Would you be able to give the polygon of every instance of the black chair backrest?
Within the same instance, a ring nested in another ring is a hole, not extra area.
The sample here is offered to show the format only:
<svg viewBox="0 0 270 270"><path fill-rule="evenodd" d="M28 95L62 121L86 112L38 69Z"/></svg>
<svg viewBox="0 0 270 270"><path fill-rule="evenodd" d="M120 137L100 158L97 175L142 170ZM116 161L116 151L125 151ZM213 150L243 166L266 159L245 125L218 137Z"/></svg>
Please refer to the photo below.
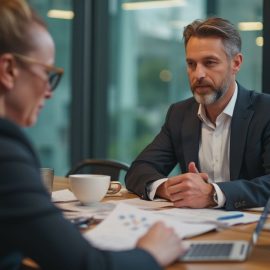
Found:
<svg viewBox="0 0 270 270"><path fill-rule="evenodd" d="M72 174L88 173L95 174L99 174L110 175L112 181L118 181L121 171L127 172L128 168L130 167L126 164L121 162L110 160L89 159L85 159L73 167L66 175L66 177L67 177Z"/></svg>

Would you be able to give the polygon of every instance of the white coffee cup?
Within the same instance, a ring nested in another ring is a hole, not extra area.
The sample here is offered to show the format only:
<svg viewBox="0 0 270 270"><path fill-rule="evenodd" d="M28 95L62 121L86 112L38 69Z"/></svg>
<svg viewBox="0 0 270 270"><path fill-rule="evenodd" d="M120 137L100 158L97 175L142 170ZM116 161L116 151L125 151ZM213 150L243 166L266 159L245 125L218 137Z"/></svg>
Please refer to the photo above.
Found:
<svg viewBox="0 0 270 270"><path fill-rule="evenodd" d="M69 180L70 186L72 191L76 197L82 204L87 205L97 202L101 201L105 196L109 189L111 185L110 176L106 175L88 174L76 174L72 175L69 175ZM120 188L117 190L119 191L121 187L121 185L119 182ZM112 183L115 184L115 182Z"/></svg>

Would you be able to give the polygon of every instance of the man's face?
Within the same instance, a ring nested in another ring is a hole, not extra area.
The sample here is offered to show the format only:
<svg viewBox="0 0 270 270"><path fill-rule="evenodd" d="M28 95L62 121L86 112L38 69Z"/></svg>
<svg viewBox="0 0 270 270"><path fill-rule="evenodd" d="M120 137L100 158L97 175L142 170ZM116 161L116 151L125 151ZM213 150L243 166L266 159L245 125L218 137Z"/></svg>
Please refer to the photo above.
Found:
<svg viewBox="0 0 270 270"><path fill-rule="evenodd" d="M204 105L209 105L214 103L222 97L223 97L229 88L235 80L235 72L233 69L233 60L230 60L226 54L224 46L220 38L210 37L205 38L191 37L186 46L186 53L187 71L192 92L197 102Z"/></svg>

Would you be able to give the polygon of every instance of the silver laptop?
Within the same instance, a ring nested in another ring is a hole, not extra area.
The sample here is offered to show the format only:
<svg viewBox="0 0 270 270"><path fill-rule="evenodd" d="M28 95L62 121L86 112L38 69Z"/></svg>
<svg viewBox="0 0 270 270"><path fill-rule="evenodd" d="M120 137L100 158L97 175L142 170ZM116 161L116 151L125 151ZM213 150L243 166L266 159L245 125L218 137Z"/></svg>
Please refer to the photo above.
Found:
<svg viewBox="0 0 270 270"><path fill-rule="evenodd" d="M248 256L250 254L253 247L256 243L263 228L269 212L270 208L270 199L269 199L259 220L255 229L253 233L250 241L244 241L232 240L228 241L224 240L217 241L213 240L205 241L185 241L188 247L188 251L184 255L180 257L179 261L190 262L217 261L244 261Z"/></svg>

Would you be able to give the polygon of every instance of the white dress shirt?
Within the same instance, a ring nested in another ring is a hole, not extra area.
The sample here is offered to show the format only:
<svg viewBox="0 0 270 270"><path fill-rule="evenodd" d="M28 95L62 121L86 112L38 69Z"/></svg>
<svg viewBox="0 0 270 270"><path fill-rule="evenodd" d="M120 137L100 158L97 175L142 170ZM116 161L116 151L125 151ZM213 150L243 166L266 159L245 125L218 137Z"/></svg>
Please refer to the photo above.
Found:
<svg viewBox="0 0 270 270"><path fill-rule="evenodd" d="M230 139L231 121L236 101L238 90L237 84L235 82L235 90L233 96L221 114L217 117L215 125L207 118L203 105L200 105L198 111L198 116L202 122L201 133L201 139L199 149L199 160L201 172L206 172L209 177L208 182L213 184L218 198L218 204L216 207L223 207L226 201L225 196L219 187L219 186L214 183L221 182L230 181ZM157 189L163 182L167 181L168 178L163 178L149 185L149 199L153 200Z"/></svg>

